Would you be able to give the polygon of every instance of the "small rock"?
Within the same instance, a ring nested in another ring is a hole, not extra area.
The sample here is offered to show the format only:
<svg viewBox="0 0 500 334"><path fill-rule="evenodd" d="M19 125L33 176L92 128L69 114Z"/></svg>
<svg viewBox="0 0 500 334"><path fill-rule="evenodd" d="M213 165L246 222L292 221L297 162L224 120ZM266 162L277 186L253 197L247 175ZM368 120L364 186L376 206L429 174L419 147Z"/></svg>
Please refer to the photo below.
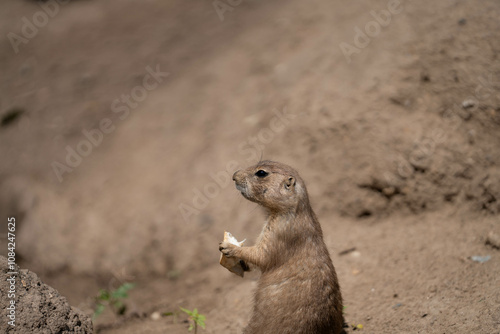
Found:
<svg viewBox="0 0 500 334"><path fill-rule="evenodd" d="M355 251L356 251L356 247L352 247L352 248L347 249L340 252L339 251L339 256L341 256L346 255Z"/></svg>
<svg viewBox="0 0 500 334"><path fill-rule="evenodd" d="M403 305L400 303L395 304L392 308L394 309L397 309L401 307Z"/></svg>
<svg viewBox="0 0 500 334"><path fill-rule="evenodd" d="M462 26L466 24L467 20L464 18L462 18L458 20L458 24Z"/></svg>
<svg viewBox="0 0 500 334"><path fill-rule="evenodd" d="M382 189L382 193L386 196L391 196L395 194L396 190L394 187L387 187Z"/></svg>
<svg viewBox="0 0 500 334"><path fill-rule="evenodd" d="M155 320L159 320L161 317L161 316L159 312L153 312L151 315L151 319L157 321Z"/></svg>
<svg viewBox="0 0 500 334"><path fill-rule="evenodd" d="M493 248L500 249L500 235L492 231L491 230L486 239L486 244L492 246Z"/></svg>
<svg viewBox="0 0 500 334"><path fill-rule="evenodd" d="M430 167L431 163L431 159L429 155L424 154L424 153L417 150L414 150L410 156L410 157L409 161L411 165L415 170L424 171L428 170Z"/></svg>
<svg viewBox="0 0 500 334"><path fill-rule="evenodd" d="M474 107L476 105L476 101L475 101L471 99L467 99L469 100L465 100L462 102L462 106L464 109L468 109Z"/></svg>
<svg viewBox="0 0 500 334"><path fill-rule="evenodd" d="M485 256L472 256L469 258L473 261L481 263L484 263L490 260L491 258L491 256L489 255Z"/></svg>
<svg viewBox="0 0 500 334"><path fill-rule="evenodd" d="M351 253L351 257L357 258L361 257L361 253L358 251L354 251L352 252Z"/></svg>

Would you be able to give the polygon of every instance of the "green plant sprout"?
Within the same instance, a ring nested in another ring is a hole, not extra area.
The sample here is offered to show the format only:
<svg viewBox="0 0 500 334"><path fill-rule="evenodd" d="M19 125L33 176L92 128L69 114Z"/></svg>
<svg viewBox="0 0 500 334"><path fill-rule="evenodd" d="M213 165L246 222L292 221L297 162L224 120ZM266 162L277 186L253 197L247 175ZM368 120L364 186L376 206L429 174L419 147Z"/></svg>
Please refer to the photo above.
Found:
<svg viewBox="0 0 500 334"><path fill-rule="evenodd" d="M198 325L204 329L205 329L205 322L206 316L198 313L198 311L196 308L191 311L187 309L180 307L180 309L184 312L189 315L190 325L188 329L188 331L192 331L194 328L194 334L197 334L197 331Z"/></svg>
<svg viewBox="0 0 500 334"><path fill-rule="evenodd" d="M135 287L135 284L131 283L124 283L116 289L112 291L105 289L101 289L98 296L96 298L96 305L93 317L94 320L101 314L105 311L106 307L108 306L113 310L116 315L123 315L126 310L126 306L124 302L124 299L128 298L128 291Z"/></svg>

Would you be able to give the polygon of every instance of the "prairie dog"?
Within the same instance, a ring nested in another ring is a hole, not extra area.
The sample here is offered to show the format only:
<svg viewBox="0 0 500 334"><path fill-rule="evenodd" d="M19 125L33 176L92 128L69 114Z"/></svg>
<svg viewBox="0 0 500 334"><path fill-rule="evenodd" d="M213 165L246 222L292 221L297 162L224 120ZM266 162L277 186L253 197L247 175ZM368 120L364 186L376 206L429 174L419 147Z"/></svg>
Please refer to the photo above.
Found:
<svg viewBox="0 0 500 334"><path fill-rule="evenodd" d="M284 164L271 161L262 161L256 165L235 172L233 178L237 188L245 198L261 205L267 214L267 220L256 244L250 247L238 247L226 242L219 243L219 249L225 256L238 258L259 268L262 272L254 298L254 307L250 322L242 332L246 334L338 334L343 332L342 298L335 270L323 239L322 229L310 205L306 188L304 182L295 170Z"/></svg>

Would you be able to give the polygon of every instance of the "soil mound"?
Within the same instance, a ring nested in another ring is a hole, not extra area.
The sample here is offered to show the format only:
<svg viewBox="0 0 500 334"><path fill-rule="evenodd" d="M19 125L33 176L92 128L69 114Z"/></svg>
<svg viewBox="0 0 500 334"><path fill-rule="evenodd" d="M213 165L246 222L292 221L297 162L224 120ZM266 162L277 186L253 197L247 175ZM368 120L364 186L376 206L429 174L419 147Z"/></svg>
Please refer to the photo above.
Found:
<svg viewBox="0 0 500 334"><path fill-rule="evenodd" d="M17 265L10 266L5 257L0 256L0 296L1 294L0 305L2 319L9 319L9 322L5 321L0 322L0 333L59 333L63 334L72 333L84 334L93 332L93 327L91 319L79 310L70 306L65 297L61 296L58 291L42 282L35 273L25 269L21 270ZM17 275L8 274L15 271ZM8 323L13 321L14 326ZM12 294L16 295L11 299Z"/></svg>

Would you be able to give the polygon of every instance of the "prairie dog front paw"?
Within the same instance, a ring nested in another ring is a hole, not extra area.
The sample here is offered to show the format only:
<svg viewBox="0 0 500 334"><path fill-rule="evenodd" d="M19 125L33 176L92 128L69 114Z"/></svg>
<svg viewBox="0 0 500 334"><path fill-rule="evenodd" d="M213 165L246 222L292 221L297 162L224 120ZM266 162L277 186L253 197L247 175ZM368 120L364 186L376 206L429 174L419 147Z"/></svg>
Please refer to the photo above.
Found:
<svg viewBox="0 0 500 334"><path fill-rule="evenodd" d="M226 241L222 241L224 242L219 243L219 248L220 252L224 254L227 257L231 257L235 256L235 250L238 246L232 244Z"/></svg>

